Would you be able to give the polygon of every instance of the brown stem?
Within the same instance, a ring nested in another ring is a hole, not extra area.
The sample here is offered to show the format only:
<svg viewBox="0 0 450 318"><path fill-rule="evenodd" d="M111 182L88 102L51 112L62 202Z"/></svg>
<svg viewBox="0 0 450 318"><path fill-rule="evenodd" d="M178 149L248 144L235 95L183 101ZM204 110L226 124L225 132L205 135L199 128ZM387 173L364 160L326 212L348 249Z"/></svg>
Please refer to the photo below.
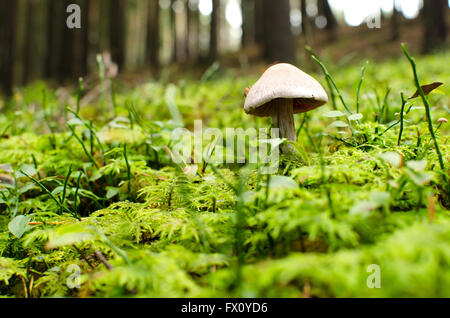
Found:
<svg viewBox="0 0 450 318"><path fill-rule="evenodd" d="M275 128L279 128L280 132L280 138L286 138L287 140L295 142L297 139L295 128L293 113L293 99L283 99L279 98L281 99L276 99L271 102L273 111L272 117L273 127ZM295 148L290 144L283 144L281 147L281 152L285 154L289 154L296 153Z"/></svg>
<svg viewBox="0 0 450 318"><path fill-rule="evenodd" d="M80 255L87 263L94 271L95 269L95 268L91 263L88 258L86 258L83 252L74 244L73 246L77 251Z"/></svg>
<svg viewBox="0 0 450 318"><path fill-rule="evenodd" d="M103 255L99 250L95 250L95 252L94 252L98 259L105 265L108 270L113 270L114 268L106 259Z"/></svg>

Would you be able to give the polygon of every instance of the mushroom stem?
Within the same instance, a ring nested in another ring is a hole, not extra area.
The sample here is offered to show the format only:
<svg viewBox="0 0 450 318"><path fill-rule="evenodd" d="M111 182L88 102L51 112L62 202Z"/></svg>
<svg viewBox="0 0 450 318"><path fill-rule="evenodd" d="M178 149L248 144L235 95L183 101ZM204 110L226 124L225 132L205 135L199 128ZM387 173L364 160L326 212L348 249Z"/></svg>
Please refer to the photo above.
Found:
<svg viewBox="0 0 450 318"><path fill-rule="evenodd" d="M285 138L291 141L295 142L297 139L295 128L293 113L293 107L294 99L286 99L280 98L272 101L274 112L272 116L273 126L275 128L279 128L280 132L280 138ZM281 152L287 154L292 153L296 153L295 148L290 144L283 144L281 147Z"/></svg>

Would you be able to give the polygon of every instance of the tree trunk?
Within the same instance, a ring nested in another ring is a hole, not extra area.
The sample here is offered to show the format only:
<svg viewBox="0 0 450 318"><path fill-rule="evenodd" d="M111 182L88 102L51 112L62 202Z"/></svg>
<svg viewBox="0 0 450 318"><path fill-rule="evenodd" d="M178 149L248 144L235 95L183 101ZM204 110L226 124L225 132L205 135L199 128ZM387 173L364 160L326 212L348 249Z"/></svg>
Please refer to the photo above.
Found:
<svg viewBox="0 0 450 318"><path fill-rule="evenodd" d="M156 0L151 0L149 4L148 13L148 19L147 40L146 59L146 63L151 65L151 67L154 71L158 71L160 64L159 50L160 46L160 13L159 2Z"/></svg>
<svg viewBox="0 0 450 318"><path fill-rule="evenodd" d="M81 73L81 76L86 76L89 71L88 66L90 42L89 39L90 27L89 18L91 9L90 7L92 2L88 0L82 0L82 22L81 20L82 26L82 39L81 37L82 44L81 55L80 53L81 65L80 69Z"/></svg>
<svg viewBox="0 0 450 318"><path fill-rule="evenodd" d="M55 52L55 39L53 33L55 22L54 18L56 14L55 13L56 10L55 5L55 0L48 0L48 5L47 9L48 13L47 26L46 34L47 32L47 48L45 62L45 77L48 78L52 77L54 74L54 58L52 58L52 52Z"/></svg>
<svg viewBox="0 0 450 318"><path fill-rule="evenodd" d="M394 0L394 6L392 15L391 20L391 40L394 41L398 40L399 38L399 25L400 13L396 8L396 0Z"/></svg>
<svg viewBox="0 0 450 318"><path fill-rule="evenodd" d="M220 0L213 0L213 10L211 15L210 32L210 37L209 56L209 60L212 61L216 60L218 57L218 43L220 19Z"/></svg>
<svg viewBox="0 0 450 318"><path fill-rule="evenodd" d="M57 41L61 41L62 45L60 46L60 50L59 54L60 58L58 79L61 83L65 79L73 77L74 71L74 63L75 31L77 29L69 29L66 25L66 20L67 16L65 12L65 8L73 2L72 0L65 0L60 2L63 4L62 11L57 11L55 14L61 16L60 19L62 18L63 22L62 31L62 38L58 38ZM64 15L60 13L64 11Z"/></svg>
<svg viewBox="0 0 450 318"><path fill-rule="evenodd" d="M308 43L310 28L309 22L309 18L306 11L306 0L300 0L301 2L301 18L302 16L301 22L302 34L304 39L306 43Z"/></svg>
<svg viewBox="0 0 450 318"><path fill-rule="evenodd" d="M25 85L29 80L31 70L33 55L31 48L33 44L32 42L33 32L34 31L33 24L32 12L35 11L35 1L28 1L25 3L26 9L26 18L25 16L26 29L25 36L24 63L22 71L22 84Z"/></svg>
<svg viewBox="0 0 450 318"><path fill-rule="evenodd" d="M90 0L72 0L72 3L79 5L81 10L81 28L69 30L71 31L73 40L72 49L73 50L70 63L72 67L69 74L67 74L72 80L76 81L78 77L86 76L87 72L88 53L89 45L89 20Z"/></svg>
<svg viewBox="0 0 450 318"><path fill-rule="evenodd" d="M423 45L423 51L427 53L440 46L445 44L446 39L447 35L446 23L445 19L448 5L446 0L424 0L423 13L424 32Z"/></svg>
<svg viewBox="0 0 450 318"><path fill-rule="evenodd" d="M126 16L127 0L110 0L109 32L109 38L111 53L112 61L116 63L121 71L125 63L125 42L126 20Z"/></svg>
<svg viewBox="0 0 450 318"><path fill-rule="evenodd" d="M291 29L290 20L290 5L289 0L282 0L276 1L268 0L264 0L264 31L265 37L264 54L266 59L270 62L294 62L295 58L294 40Z"/></svg>
<svg viewBox="0 0 450 318"><path fill-rule="evenodd" d="M241 1L242 21L242 41L241 46L244 47L251 44L255 42L255 9L255 0L246 0Z"/></svg>
<svg viewBox="0 0 450 318"><path fill-rule="evenodd" d="M202 51L200 41L201 31L202 27L201 18L201 13L199 9L199 4L197 1L196 8L194 18L196 22L195 21L196 26L196 30L194 34L194 39L196 51L196 62L200 64L202 57Z"/></svg>
<svg viewBox="0 0 450 318"><path fill-rule="evenodd" d="M21 69L22 84L26 84L35 79L43 76L45 65L43 62L45 60L46 40L46 30L45 26L48 19L47 10L47 1L33 0L24 1L25 8L24 39L25 39L24 44L22 70Z"/></svg>
<svg viewBox="0 0 450 318"><path fill-rule="evenodd" d="M337 22L335 17L334 16L330 6L328 0L319 0L318 4L318 8L319 14L324 16L326 19L327 23L325 28L328 32L329 40L332 41L336 40L336 30Z"/></svg>
<svg viewBox="0 0 450 318"><path fill-rule="evenodd" d="M16 43L16 35L17 9L17 0L2 0L1 7L3 26L1 31L2 35L0 45L2 45L2 53L0 79L4 93L8 96L12 95L14 83L14 62Z"/></svg>
<svg viewBox="0 0 450 318"><path fill-rule="evenodd" d="M264 46L265 39L264 28L265 23L264 22L264 0L254 0L254 22L255 38L255 42L260 45Z"/></svg>
<svg viewBox="0 0 450 318"><path fill-rule="evenodd" d="M170 22L172 42L173 47L172 48L172 56L171 58L172 62L177 62L179 57L178 46L177 27L176 14L174 8L175 0L171 0L170 6L169 11L170 9Z"/></svg>

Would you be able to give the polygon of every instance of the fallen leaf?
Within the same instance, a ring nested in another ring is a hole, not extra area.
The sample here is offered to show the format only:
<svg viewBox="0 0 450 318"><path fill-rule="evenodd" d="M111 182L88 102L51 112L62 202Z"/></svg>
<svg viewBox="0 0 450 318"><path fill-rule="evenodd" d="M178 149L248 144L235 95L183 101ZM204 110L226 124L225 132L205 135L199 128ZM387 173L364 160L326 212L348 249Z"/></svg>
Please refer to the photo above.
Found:
<svg viewBox="0 0 450 318"><path fill-rule="evenodd" d="M422 85L421 87L424 93L424 95L428 95L430 93L435 89L444 84L441 82L433 82L433 83L425 85ZM420 96L419 90L416 90L416 91L413 96L412 96L407 99L413 99L418 97L419 96Z"/></svg>

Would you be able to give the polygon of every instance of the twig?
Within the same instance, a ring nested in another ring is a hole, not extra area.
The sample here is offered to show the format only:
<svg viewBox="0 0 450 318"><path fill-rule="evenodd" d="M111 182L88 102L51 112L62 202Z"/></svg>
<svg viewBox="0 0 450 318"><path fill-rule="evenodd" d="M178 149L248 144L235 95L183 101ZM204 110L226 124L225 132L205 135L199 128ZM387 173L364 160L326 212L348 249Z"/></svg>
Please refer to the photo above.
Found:
<svg viewBox="0 0 450 318"><path fill-rule="evenodd" d="M81 96L83 92L84 89L83 84L83 78L81 77L79 77L78 82L79 84L77 92L76 101L76 111L77 115L79 113L80 105Z"/></svg>
<svg viewBox="0 0 450 318"><path fill-rule="evenodd" d="M95 268L91 263L89 260L81 250L74 244L73 246L77 251L80 255L87 263L94 271L95 269Z"/></svg>
<svg viewBox="0 0 450 318"><path fill-rule="evenodd" d="M360 80L359 81L357 90L356 101L356 112L359 113L360 105L360 91L364 77L365 71L367 66L369 62L367 60L361 70Z"/></svg>
<svg viewBox="0 0 450 318"><path fill-rule="evenodd" d="M2 137L5 136L7 131L12 125L12 123L9 123L0 134L0 138L4 138Z"/></svg>
<svg viewBox="0 0 450 318"><path fill-rule="evenodd" d="M69 169L64 182L62 197L60 200L63 206L66 198L67 187L68 183L72 170L72 164L70 164Z"/></svg>
<svg viewBox="0 0 450 318"><path fill-rule="evenodd" d="M435 217L435 199L434 195L430 195L429 197L428 206L428 213L430 222L433 222Z"/></svg>
<svg viewBox="0 0 450 318"><path fill-rule="evenodd" d="M28 225L45 225L43 224L48 225L60 225L68 223L66 222L50 222L46 223L42 222L28 222Z"/></svg>
<svg viewBox="0 0 450 318"><path fill-rule="evenodd" d="M123 154L127 169L127 177L128 181L127 185L128 193L130 196L131 188L131 170L128 159L127 154L126 142L125 144L124 142L123 149Z"/></svg>
<svg viewBox="0 0 450 318"><path fill-rule="evenodd" d="M296 133L297 137L298 138L301 131L307 119L307 113L304 113L302 121Z"/></svg>
<svg viewBox="0 0 450 318"><path fill-rule="evenodd" d="M98 170L99 168L99 167L94 158L88 151L85 146L83 142L80 138L76 133L74 127L70 126L72 125L67 125L72 132L73 135L77 140L80 144L83 150L86 155Z"/></svg>
<svg viewBox="0 0 450 318"><path fill-rule="evenodd" d="M80 180L82 175L81 171L77 179L77 181L76 188L74 196L74 212L78 218L78 206L77 202L78 198L78 193L80 185Z"/></svg>
<svg viewBox="0 0 450 318"><path fill-rule="evenodd" d="M404 108L406 104L406 100L404 97L403 91L401 94L402 106L401 105L400 119L400 129L398 141L398 146L400 146L402 136L404 125Z"/></svg>
<svg viewBox="0 0 450 318"><path fill-rule="evenodd" d="M23 285L24 293L24 298L28 298L28 295L26 283L23 277L22 276L20 277Z"/></svg>
<svg viewBox="0 0 450 318"><path fill-rule="evenodd" d="M319 60L314 52L311 48L312 47L307 46L306 49L311 55L312 58L318 63L325 75L330 81L333 85L344 107L349 114L353 114L352 113L349 108L348 108L338 87L336 83L331 75L323 63Z"/></svg>
<svg viewBox="0 0 450 318"><path fill-rule="evenodd" d="M113 270L114 268L106 259L102 253L98 250L94 250L96 251L94 252L98 259L105 265L108 270Z"/></svg>

